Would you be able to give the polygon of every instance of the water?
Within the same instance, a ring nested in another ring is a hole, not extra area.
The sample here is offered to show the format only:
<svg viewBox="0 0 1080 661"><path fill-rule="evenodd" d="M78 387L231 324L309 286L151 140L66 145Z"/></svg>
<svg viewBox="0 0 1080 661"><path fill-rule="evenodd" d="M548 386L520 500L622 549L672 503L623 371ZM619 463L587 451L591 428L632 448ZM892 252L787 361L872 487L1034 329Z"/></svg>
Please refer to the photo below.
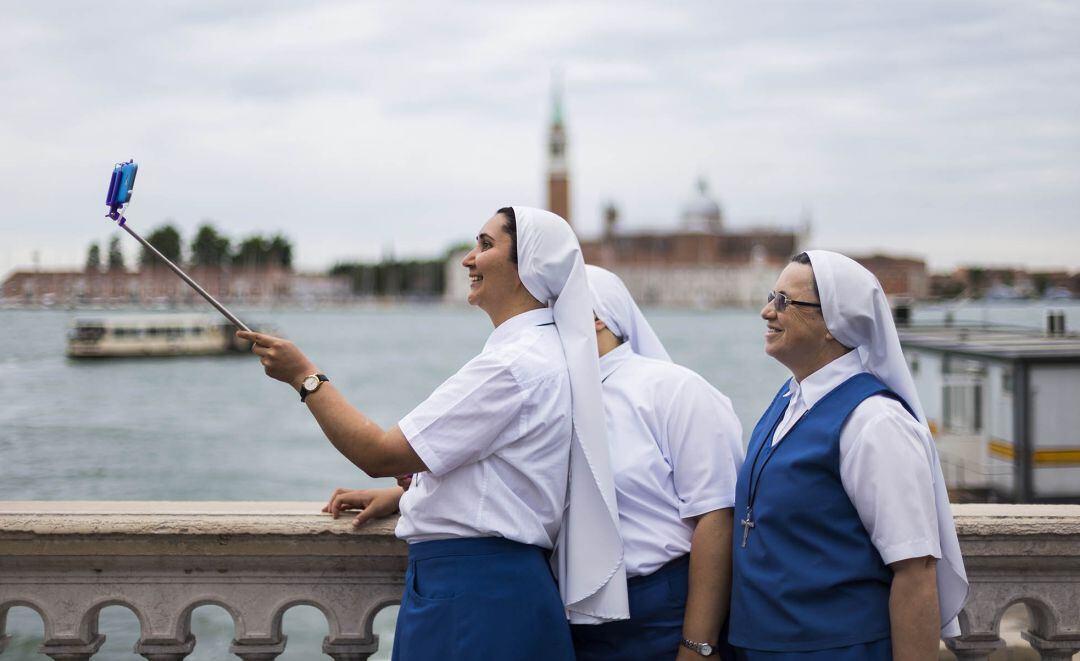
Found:
<svg viewBox="0 0 1080 661"><path fill-rule="evenodd" d="M63 356L65 329L78 312L0 309L0 500L325 500L336 486L363 487L390 483L368 478L335 451L289 386L268 379L253 356L85 361L70 361ZM464 307L396 306L311 311L289 310L240 310L241 318L272 324L300 346L361 411L383 426L391 426L481 348L492 327L484 313ZM747 434L788 373L762 352L763 323L754 310L652 310L647 315L675 360L697 371L731 398ZM1044 303L916 308L915 321L937 321L951 309L956 320L989 321L1042 327ZM327 628L322 616L312 607L297 607L286 614L287 658L314 658ZM194 659L225 659L233 625L222 609L204 606L192 618L198 642ZM109 636L97 659L139 659L130 650L139 633L133 613L113 606L102 611L101 630ZM41 621L31 612L17 607L9 615L8 632L14 639L0 659L45 659L34 652L41 639ZM376 623L385 647L392 631L393 612L385 612ZM1080 328L1080 304L1053 305L1066 310L1068 328Z"/></svg>

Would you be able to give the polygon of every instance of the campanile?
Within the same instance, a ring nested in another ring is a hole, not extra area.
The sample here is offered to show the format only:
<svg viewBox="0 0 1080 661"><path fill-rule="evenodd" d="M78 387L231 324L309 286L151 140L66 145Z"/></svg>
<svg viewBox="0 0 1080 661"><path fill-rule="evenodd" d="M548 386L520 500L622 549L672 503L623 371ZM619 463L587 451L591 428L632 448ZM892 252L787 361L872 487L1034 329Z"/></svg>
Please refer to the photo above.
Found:
<svg viewBox="0 0 1080 661"><path fill-rule="evenodd" d="M569 175L566 154L566 134L563 111L561 90L557 84L553 86L553 106L552 119L549 131L548 152L547 209L559 215L572 225L570 206Z"/></svg>

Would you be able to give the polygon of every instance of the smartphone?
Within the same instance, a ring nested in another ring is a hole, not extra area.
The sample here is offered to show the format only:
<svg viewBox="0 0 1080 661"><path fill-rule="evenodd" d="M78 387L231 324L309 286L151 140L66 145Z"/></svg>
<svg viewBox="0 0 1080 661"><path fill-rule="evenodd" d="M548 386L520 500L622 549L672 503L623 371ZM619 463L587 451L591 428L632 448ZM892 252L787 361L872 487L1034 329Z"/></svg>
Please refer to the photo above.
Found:
<svg viewBox="0 0 1080 661"><path fill-rule="evenodd" d="M116 164L112 173L107 194L106 203L113 213L120 206L126 204L130 201L135 179L138 169L138 164L131 160L125 163Z"/></svg>

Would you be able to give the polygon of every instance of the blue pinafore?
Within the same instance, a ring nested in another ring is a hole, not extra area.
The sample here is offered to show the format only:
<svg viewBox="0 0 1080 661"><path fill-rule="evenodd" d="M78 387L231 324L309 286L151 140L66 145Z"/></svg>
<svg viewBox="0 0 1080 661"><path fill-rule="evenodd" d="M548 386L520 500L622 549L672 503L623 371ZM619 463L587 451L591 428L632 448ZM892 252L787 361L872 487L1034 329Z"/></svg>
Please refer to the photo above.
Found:
<svg viewBox="0 0 1080 661"><path fill-rule="evenodd" d="M776 446L771 442L787 406L788 384L781 389L753 431L736 489L732 592L729 639L740 659L769 661L794 660L864 661L892 659L888 603L892 574L876 550L840 480L839 435L850 414L864 400L879 393L896 399L910 411L906 403L873 375L861 372L828 393L802 416Z"/></svg>
<svg viewBox="0 0 1080 661"><path fill-rule="evenodd" d="M548 552L542 548L496 537L437 540L410 544L404 591L396 625L392 655L393 661L453 661L497 659L516 661L573 661L574 654L564 608L548 562Z"/></svg>

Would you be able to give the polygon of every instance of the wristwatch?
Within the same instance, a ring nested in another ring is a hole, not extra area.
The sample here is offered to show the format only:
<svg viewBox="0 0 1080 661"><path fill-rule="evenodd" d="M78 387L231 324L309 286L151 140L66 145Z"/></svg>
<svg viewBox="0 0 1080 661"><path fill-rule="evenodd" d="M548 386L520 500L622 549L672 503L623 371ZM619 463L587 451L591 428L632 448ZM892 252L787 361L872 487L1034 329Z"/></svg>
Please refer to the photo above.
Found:
<svg viewBox="0 0 1080 661"><path fill-rule="evenodd" d="M683 638L680 643L683 646L703 656L712 656L718 654L718 650L708 643L696 642Z"/></svg>
<svg viewBox="0 0 1080 661"><path fill-rule="evenodd" d="M305 401L306 397L318 389L322 382L325 382L329 380L325 374L318 373L304 377L299 391L301 403Z"/></svg>

